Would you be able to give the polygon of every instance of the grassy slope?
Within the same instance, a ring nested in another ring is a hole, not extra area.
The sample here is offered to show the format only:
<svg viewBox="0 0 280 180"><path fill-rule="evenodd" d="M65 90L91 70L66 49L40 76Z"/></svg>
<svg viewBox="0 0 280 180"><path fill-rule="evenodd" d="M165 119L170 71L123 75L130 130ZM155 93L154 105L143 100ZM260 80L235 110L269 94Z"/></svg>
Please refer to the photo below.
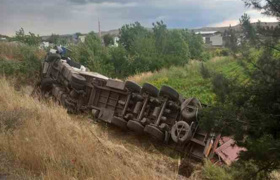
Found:
<svg viewBox="0 0 280 180"><path fill-rule="evenodd" d="M212 90L212 86L211 79L203 79L202 74L201 76L200 70L201 62L196 61L192 61L187 65L183 67L171 67L168 69L163 69L157 72L153 73L145 73L128 78L128 80L132 80L142 84L145 82L148 82L160 88L161 85L169 85L175 89L185 97L196 97L200 99L204 103L210 104L215 102L215 96ZM211 71L218 72L224 74L228 77L232 77L237 76L240 81L246 80L246 77L242 71L242 68L238 65L236 61L229 57L218 57L220 58L215 58L205 63L205 66Z"/></svg>
<svg viewBox="0 0 280 180"><path fill-rule="evenodd" d="M131 133L125 133L114 127L108 127L101 123L94 124L85 117L69 116L63 108L51 102L47 102L43 103L20 92L16 92L12 86L4 79L0 79L0 175L7 174L12 179L35 179L39 178L48 179L69 179L73 178L80 179L157 179L176 179L178 168L178 162L163 153L144 137L139 138Z"/></svg>

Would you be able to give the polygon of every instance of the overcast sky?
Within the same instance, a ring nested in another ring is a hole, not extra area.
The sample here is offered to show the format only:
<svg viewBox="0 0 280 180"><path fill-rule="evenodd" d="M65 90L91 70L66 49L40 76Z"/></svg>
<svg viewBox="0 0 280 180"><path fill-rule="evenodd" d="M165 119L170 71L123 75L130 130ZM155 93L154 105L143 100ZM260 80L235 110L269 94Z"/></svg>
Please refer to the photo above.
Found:
<svg viewBox="0 0 280 180"><path fill-rule="evenodd" d="M59 34L63 34L79 32L86 33L90 31L98 31L98 17L101 24L101 30L103 31L120 28L123 24L131 23L138 21L143 25L147 27L151 27L153 22L162 20L167 24L169 28L195 28L209 26L228 26L229 24L236 25L240 16L246 12L250 15L252 20L255 21L259 19L266 22L276 21L276 19L264 16L254 10L245 8L244 3L240 0L0 0L0 34L14 35L15 31L23 27L27 33L29 31L42 35L48 35L54 33Z"/></svg>

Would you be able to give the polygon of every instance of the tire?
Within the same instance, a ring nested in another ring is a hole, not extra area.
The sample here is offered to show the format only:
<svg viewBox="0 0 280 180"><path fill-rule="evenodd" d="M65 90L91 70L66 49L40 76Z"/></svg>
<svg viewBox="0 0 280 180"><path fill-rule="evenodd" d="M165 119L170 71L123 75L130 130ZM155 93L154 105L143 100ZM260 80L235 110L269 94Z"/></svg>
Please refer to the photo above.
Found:
<svg viewBox="0 0 280 180"><path fill-rule="evenodd" d="M55 53L49 53L46 57L45 61L48 62L52 62L58 59L59 59L60 61L61 57L59 54Z"/></svg>
<svg viewBox="0 0 280 180"><path fill-rule="evenodd" d="M52 90L53 85L56 81L51 78L44 78L43 80L42 78L40 89L41 87L42 92L48 92Z"/></svg>
<svg viewBox="0 0 280 180"><path fill-rule="evenodd" d="M164 97L168 97L170 100L177 101L179 100L179 93L175 90L172 88L168 86L163 85L160 90L159 95L160 96Z"/></svg>
<svg viewBox="0 0 280 180"><path fill-rule="evenodd" d="M188 139L189 141L192 135L190 126L184 121L179 121L177 122L172 126L171 133L172 140L176 143L184 143L188 141Z"/></svg>
<svg viewBox="0 0 280 180"><path fill-rule="evenodd" d="M158 97L159 91L156 87L151 84L147 83L146 83L142 86L141 93L141 94L144 93L150 94L149 95L154 97Z"/></svg>
<svg viewBox="0 0 280 180"><path fill-rule="evenodd" d="M127 127L131 130L137 133L138 134L143 134L144 132L144 127L139 121L129 120L127 124Z"/></svg>
<svg viewBox="0 0 280 180"><path fill-rule="evenodd" d="M65 101L65 105L67 109L73 108L74 109L75 108L75 104L71 103L66 97Z"/></svg>
<svg viewBox="0 0 280 180"><path fill-rule="evenodd" d="M121 128L122 129L127 130L127 121L126 121L123 119L119 117L114 116L111 121L112 124L116 126Z"/></svg>
<svg viewBox="0 0 280 180"><path fill-rule="evenodd" d="M134 82L132 81L126 81L125 84L125 86L130 92L135 93L140 93L141 91L141 86L140 86Z"/></svg>
<svg viewBox="0 0 280 180"><path fill-rule="evenodd" d="M65 106L67 110L67 112L73 114L71 113L76 113L76 108L75 104L72 103L68 101L67 97L65 100Z"/></svg>
<svg viewBox="0 0 280 180"><path fill-rule="evenodd" d="M165 136L163 132L155 126L153 125L148 125L144 128L144 132L145 132L151 136L155 139L159 141L163 141Z"/></svg>
<svg viewBox="0 0 280 180"><path fill-rule="evenodd" d="M61 99L61 103L63 107L66 107L66 103L65 103L67 96L66 94L62 94Z"/></svg>
<svg viewBox="0 0 280 180"><path fill-rule="evenodd" d="M195 119L197 115L198 109L201 109L202 107L202 106L199 100L195 98L189 98L185 100L181 105L181 114L184 119L189 122Z"/></svg>
<svg viewBox="0 0 280 180"><path fill-rule="evenodd" d="M77 90L84 90L85 86L84 84L80 84L73 81L70 82L72 83L70 83L72 88L73 88Z"/></svg>
<svg viewBox="0 0 280 180"><path fill-rule="evenodd" d="M78 74L72 74L71 81L75 82L76 83L83 84L83 86L86 82L86 79L82 76Z"/></svg>

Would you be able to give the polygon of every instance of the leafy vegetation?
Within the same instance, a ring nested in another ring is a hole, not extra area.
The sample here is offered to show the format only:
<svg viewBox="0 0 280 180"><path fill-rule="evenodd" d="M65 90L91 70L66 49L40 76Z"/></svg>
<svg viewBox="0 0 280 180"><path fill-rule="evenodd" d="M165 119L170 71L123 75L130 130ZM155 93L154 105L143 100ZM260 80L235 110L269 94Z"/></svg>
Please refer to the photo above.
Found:
<svg viewBox="0 0 280 180"><path fill-rule="evenodd" d="M104 44L105 46L109 46L114 44L114 40L112 35L109 34L105 34L103 37Z"/></svg>
<svg viewBox="0 0 280 180"><path fill-rule="evenodd" d="M187 30L168 30L166 25L162 22L153 23L153 29L149 30L145 28L138 22L137 23L124 25L120 30L119 43L118 47L109 46L112 42L112 38L108 35L103 37L105 48L102 44L101 40L96 34L92 32L87 35L84 43L80 43L72 46L74 59L89 67L91 70L106 74L109 76L123 78L138 73L159 70L159 69L173 65L182 65L187 64L190 58L194 58L201 59L203 51L203 44L201 36Z"/></svg>
<svg viewBox="0 0 280 180"><path fill-rule="evenodd" d="M4 75L8 77L14 77L22 81L23 82L33 82L38 79L40 68L41 61L43 58L45 54L45 52L41 50L34 46L30 46L22 44L14 43L6 43L2 42L1 44L0 42L0 71L1 75Z"/></svg>
<svg viewBox="0 0 280 180"><path fill-rule="evenodd" d="M16 31L16 36L11 39L11 40L16 41L32 46L38 46L40 44L41 40L41 39L38 34L37 37L34 33L30 32L28 33L30 34L26 34L23 28L22 28L18 31Z"/></svg>
<svg viewBox="0 0 280 180"><path fill-rule="evenodd" d="M279 42L280 38L279 33L279 25L274 28L265 28L258 24L255 28L251 25L249 16L245 14L240 20L242 27L242 36L240 36L240 44L237 43L237 36L231 31L232 36L228 36L228 46L232 51L239 63L240 67L247 76L245 83L236 83L236 76L228 77L217 73L213 75L213 89L217 97L218 102L213 106L205 110L200 124L207 130L233 136L239 146L245 147L248 150L240 153L240 158L236 166L243 171L234 174L234 179L270 179L272 172L280 168L280 121L279 117L280 109L280 90L279 75L280 63L279 59L280 55ZM245 0L245 4L250 7L260 10L262 13L280 18L280 1L276 0L267 0L261 1L249 0Z"/></svg>
<svg viewBox="0 0 280 180"><path fill-rule="evenodd" d="M234 180L233 176L229 173L229 167L221 167L214 164L209 160L205 160L204 165L202 169L202 170L201 174L203 178L201 179L208 180Z"/></svg>
<svg viewBox="0 0 280 180"><path fill-rule="evenodd" d="M145 73L130 77L127 79L135 81L141 84L148 82L154 85L159 88L163 85L168 85L177 90L181 94L185 97L196 97L200 99L203 103L208 104L213 104L217 102L217 97L213 91L212 79L208 77L215 72L217 72L227 77L239 77L235 80L239 83L243 83L246 82L247 76L243 73L243 69L239 65L237 61L230 57L216 57L204 63L197 61L190 61L190 63L182 67L173 66L167 69L163 69L159 71L152 73ZM204 75L205 71L206 71L207 76Z"/></svg>

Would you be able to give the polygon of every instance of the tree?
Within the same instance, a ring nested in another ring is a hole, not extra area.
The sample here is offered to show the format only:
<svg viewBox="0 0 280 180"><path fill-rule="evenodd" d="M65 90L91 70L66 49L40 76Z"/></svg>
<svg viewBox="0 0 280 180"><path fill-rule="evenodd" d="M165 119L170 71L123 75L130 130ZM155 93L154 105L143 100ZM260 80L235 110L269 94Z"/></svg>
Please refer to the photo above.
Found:
<svg viewBox="0 0 280 180"><path fill-rule="evenodd" d="M181 31L185 41L185 43L186 41L189 47L190 55L191 60L192 59L201 59L202 54L204 50L203 47L203 39L201 35L199 34L195 34L195 33L190 31L186 29L185 29Z"/></svg>
<svg viewBox="0 0 280 180"><path fill-rule="evenodd" d="M207 130L233 136L239 146L245 147L247 151L241 153L239 162L235 166L243 171L239 173L235 174L235 178L248 179L261 179L270 178L270 173L275 170L280 168L280 74L280 48L279 39L280 41L279 27L269 28L262 26L260 21L255 28L250 22L250 17L246 14L241 17L240 22L242 29L241 43L237 51L240 64L248 74L248 82L245 84L237 84L234 80L218 75L213 78L213 84L214 90L219 98L219 102L215 105L209 108L204 111L200 122L202 127ZM262 13L280 18L280 0L245 0L245 5L261 10ZM232 48L233 52L236 46L232 46ZM224 89L223 93L220 89Z"/></svg>
<svg viewBox="0 0 280 180"><path fill-rule="evenodd" d="M170 30L172 31L168 31L166 42L166 46L164 51L165 61L167 64L167 66L174 65L182 65L187 63L189 59L190 55L189 51L189 47L187 43L184 39L182 34L180 30Z"/></svg>
<svg viewBox="0 0 280 180"><path fill-rule="evenodd" d="M164 21L160 21L160 22L153 23L153 31L155 38L156 42L156 46L159 52L161 53L165 53L165 49L167 44L167 36L168 34L167 25L162 22Z"/></svg>
<svg viewBox="0 0 280 180"><path fill-rule="evenodd" d="M27 34L26 36L24 29L22 28L18 31L16 31L16 35L13 39L20 42L24 43L31 46L38 46L41 41L41 39L38 34L37 36L33 33L29 32L28 36Z"/></svg>
<svg viewBox="0 0 280 180"><path fill-rule="evenodd" d="M132 49L131 49L134 42L138 40L136 39L140 39L148 36L149 32L148 34L147 28L146 30L139 22L135 22L134 24L127 24L121 27L120 32L119 39L119 43L128 51L132 52Z"/></svg>
<svg viewBox="0 0 280 180"><path fill-rule="evenodd" d="M57 34L52 34L48 39L49 42L54 44L58 45L60 36Z"/></svg>
<svg viewBox="0 0 280 180"><path fill-rule="evenodd" d="M225 42L225 47L230 49L235 53L237 52L238 48L238 40L236 31L230 26L229 29L225 30L223 34L223 38Z"/></svg>
<svg viewBox="0 0 280 180"><path fill-rule="evenodd" d="M112 35L108 34L105 34L103 37L103 39L105 46L113 45L114 44L114 40Z"/></svg>

